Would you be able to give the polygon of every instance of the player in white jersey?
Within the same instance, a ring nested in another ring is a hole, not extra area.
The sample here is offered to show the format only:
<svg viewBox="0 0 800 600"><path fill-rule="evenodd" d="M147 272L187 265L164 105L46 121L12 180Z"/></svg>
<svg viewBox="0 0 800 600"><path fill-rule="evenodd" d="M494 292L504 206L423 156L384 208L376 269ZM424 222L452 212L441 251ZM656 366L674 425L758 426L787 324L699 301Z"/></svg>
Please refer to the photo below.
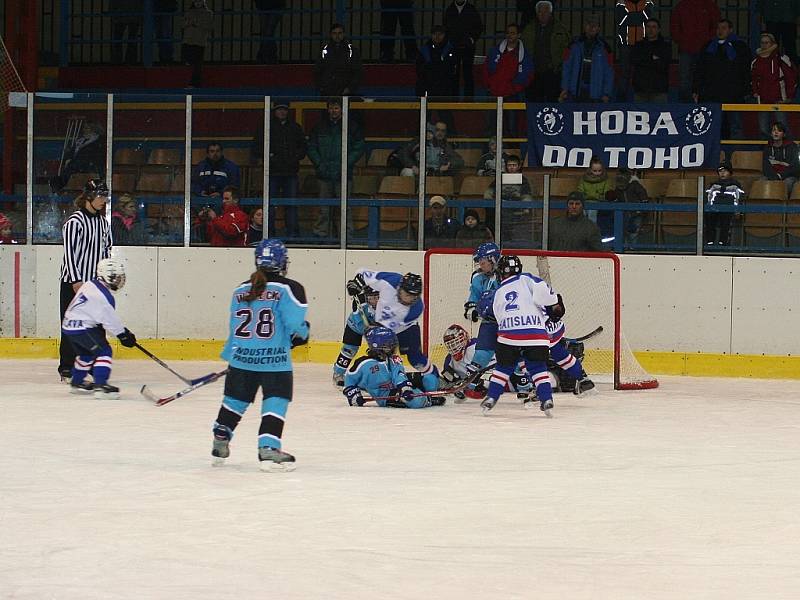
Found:
<svg viewBox="0 0 800 600"><path fill-rule="evenodd" d="M559 321L564 313L563 302L544 280L522 271L522 263L519 257L514 255L505 255L498 261L497 270L501 282L494 294L492 310L498 325L496 356L497 363L491 377L487 397L481 404L485 415L495 406L499 397L509 385L511 377L518 362L523 359L534 385L541 409L549 417L553 406L550 378L547 368L550 340L546 325L548 318L554 323Z"/></svg>
<svg viewBox="0 0 800 600"><path fill-rule="evenodd" d="M115 300L111 292L118 291L124 286L126 279L123 263L116 259L108 258L99 261L97 265L97 278L84 283L66 309L62 325L62 333L70 342L76 354L71 377L71 393L94 393L96 398L109 398L114 399L119 397L119 388L108 384L112 363L112 350L106 339L106 331L118 337L123 346L132 347L136 345L136 337L123 324L115 309ZM85 378L91 368L95 383L86 382Z"/></svg>

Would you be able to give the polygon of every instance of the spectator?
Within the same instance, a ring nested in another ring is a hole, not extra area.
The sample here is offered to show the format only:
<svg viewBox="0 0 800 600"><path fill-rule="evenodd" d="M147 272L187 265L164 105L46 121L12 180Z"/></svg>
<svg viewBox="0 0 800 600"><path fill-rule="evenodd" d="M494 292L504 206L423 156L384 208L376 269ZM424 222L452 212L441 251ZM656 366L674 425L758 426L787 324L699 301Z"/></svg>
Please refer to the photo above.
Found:
<svg viewBox="0 0 800 600"><path fill-rule="evenodd" d="M447 139L447 125L442 121L438 121L432 126L428 125L426 131L426 166L428 175L437 176L453 176L464 167L464 160L456 151L454 147ZM419 144L413 140L406 144L400 154L400 159L404 167L401 171L402 176L417 176L419 172L419 163L420 157Z"/></svg>
<svg viewBox="0 0 800 600"><path fill-rule="evenodd" d="M406 62L413 63L417 57L416 38L414 26L413 0L381 0L381 28L380 59L382 63L394 63L395 32L399 21L405 52Z"/></svg>
<svg viewBox="0 0 800 600"><path fill-rule="evenodd" d="M138 63L138 47L142 22L142 3L138 0L109 0L109 11L112 15L112 62L116 64L123 64L123 47L124 49L124 63L130 65Z"/></svg>
<svg viewBox="0 0 800 600"><path fill-rule="evenodd" d="M315 168L319 184L319 198L341 198L342 144L342 100L333 98L327 101L327 116L312 129L308 145L308 155ZM348 123L347 158L347 177L351 180L355 164L365 152L364 142L361 130L356 120L352 120ZM319 216L313 228L314 235L318 237L329 237L331 233L331 206L321 206Z"/></svg>
<svg viewBox="0 0 800 600"><path fill-rule="evenodd" d="M399 176L417 177L420 171L419 164L420 166L421 144L417 139L413 138L394 151L387 160L389 165L399 166ZM433 148L433 142L435 130L435 126L431 123L426 123L426 165L430 172L434 172L438 164L438 155Z"/></svg>
<svg viewBox="0 0 800 600"><path fill-rule="evenodd" d="M502 238L505 244L513 243L518 247L532 241L534 236L533 208L502 208L501 215ZM530 182L521 173L521 161L519 157L512 155L505 158L507 174L501 174L501 198L503 202L529 202L533 200ZM485 192L484 199L489 200L495 200L496 179L494 179ZM512 178L516 181L508 181Z"/></svg>
<svg viewBox="0 0 800 600"><path fill-rule="evenodd" d="M784 123L775 121L772 125L769 143L763 152L763 173L768 180L780 180L785 183L787 191L787 197L790 196L800 174L800 148L793 142L787 139L787 128Z"/></svg>
<svg viewBox="0 0 800 600"><path fill-rule="evenodd" d="M671 44L664 39L660 32L660 22L654 18L649 18L645 25L645 38L637 43L631 51L631 62L633 70L633 80L634 98L637 103L664 103L668 102L669 80L669 68L671 61Z"/></svg>
<svg viewBox="0 0 800 600"><path fill-rule="evenodd" d="M492 233L486 225L480 222L480 218L478 212L474 209L467 209L464 214L464 223L459 229L456 234L456 246L464 248L475 248L483 242L490 242L494 240Z"/></svg>
<svg viewBox="0 0 800 600"><path fill-rule="evenodd" d="M448 247L452 246L459 228L458 222L448 216L446 212L446 200L443 196L435 195L429 199L430 217L424 221L424 243L426 249L436 247Z"/></svg>
<svg viewBox="0 0 800 600"><path fill-rule="evenodd" d="M526 89L532 78L534 66L529 52L519 38L519 29L517 25L512 23L506 27L506 38L497 46L490 51L485 64L488 90L491 95L497 97L502 97L509 102L519 100L519 95Z"/></svg>
<svg viewBox="0 0 800 600"><path fill-rule="evenodd" d="M320 96L329 96L336 97L354 95L359 88L363 75L363 69L359 51L351 42L345 39L344 30L342 24L334 23L330 29L330 39L322 48L314 68L315 83Z"/></svg>
<svg viewBox="0 0 800 600"><path fill-rule="evenodd" d="M222 214L218 215L210 206L203 207L199 213L200 219L205 222L207 239L212 247L241 247L246 245L246 238L249 226L249 216L239 207L239 189L233 186L228 186L223 189L222 200Z"/></svg>
<svg viewBox="0 0 800 600"><path fill-rule="evenodd" d="M788 55L793 62L798 63L796 44L798 19L800 19L800 0L756 0L756 6L760 19L762 30L773 33L777 42L782 48L784 54Z"/></svg>
<svg viewBox="0 0 800 600"><path fill-rule="evenodd" d="M740 183L733 176L733 169L729 161L723 161L718 168L719 179L706 190L707 201L704 216L704 243L709 246L718 245L726 246L730 244L731 230L731 225L736 215L732 212L709 212L708 209L714 206L738 206L743 202L744 192Z"/></svg>
<svg viewBox="0 0 800 600"><path fill-rule="evenodd" d="M104 129L98 124L86 121L79 130L78 136L73 140L67 139L65 143L63 163L59 174L52 177L50 181L51 188L54 193L59 193L68 182L71 176L76 173L94 173L105 176L106 146L106 138Z"/></svg>
<svg viewBox="0 0 800 600"><path fill-rule="evenodd" d="M192 0L191 6L184 12L182 47L182 61L193 68L189 87L196 88L202 86L202 68L204 53L210 37L213 32L213 12L206 6L206 0Z"/></svg>
<svg viewBox="0 0 800 600"><path fill-rule="evenodd" d="M170 65L173 61L173 42L172 44L174 19L175 14L178 9L178 4L177 0L153 0L153 13L154 31L157 42L158 50L159 63L163 65Z"/></svg>
<svg viewBox="0 0 800 600"><path fill-rule="evenodd" d="M751 64L752 82L752 91L757 103L766 104L773 104L792 103L797 87L797 71L790 58L786 55L781 55L774 36L770 33L765 32L760 35L760 46ZM788 116L784 111L773 112L758 112L759 125L762 135L768 138L770 134L770 119L788 125Z"/></svg>
<svg viewBox="0 0 800 600"><path fill-rule="evenodd" d="M575 191L569 194L567 201L567 210L565 216L555 218L550 222L549 249L561 251L582 252L595 252L603 250L601 240L600 231L596 224L587 217L583 210L584 198L583 193Z"/></svg>
<svg viewBox="0 0 800 600"><path fill-rule="evenodd" d="M750 73L751 55L747 44L738 38L733 31L733 23L727 19L722 19L718 22L716 38L708 43L697 64L693 86L693 100L699 102L743 103L750 90L751 77ZM741 114L737 112L724 112L722 119L722 137L728 139L740 139L742 130Z"/></svg>
<svg viewBox="0 0 800 600"><path fill-rule="evenodd" d="M454 45L457 66L456 71L456 84L451 95L458 98L461 77L463 72L464 89L464 99L471 99L474 95L474 77L473 68L476 43L483 33L484 25L480 15L474 5L464 0L454 0L444 11L443 23L449 40Z"/></svg>
<svg viewBox="0 0 800 600"><path fill-rule="evenodd" d="M535 70L533 79L526 91L526 97L528 101L537 102L556 102L559 97L564 53L569 45L571 38L569 31L562 23L553 17L553 3L548 0L539 0L535 5L535 20L531 20L527 25L522 25L521 37L526 48L532 55L532 59Z"/></svg>
<svg viewBox="0 0 800 600"><path fill-rule="evenodd" d="M633 172L627 168L622 168L618 171L615 181L615 188L606 193L606 200L614 202L635 203L644 203L648 202L647 192ZM629 244L636 244L643 221L643 211L624 211L623 216L623 229L625 242ZM606 231L601 227L603 238L614 238L613 223L613 212L612 219L606 219L607 227Z"/></svg>
<svg viewBox="0 0 800 600"><path fill-rule="evenodd" d="M679 63L679 102L691 102L693 82L697 64L707 40L715 36L721 14L715 0L680 0L672 11L670 18L670 26L671 38L678 45Z"/></svg>
<svg viewBox="0 0 800 600"><path fill-rule="evenodd" d="M238 188L240 180L240 171L237 165L224 157L222 145L218 142L212 142L207 145L207 157L197 165L192 180L192 193L196 195L219 197L225 187L230 186Z"/></svg>
<svg viewBox="0 0 800 600"><path fill-rule="evenodd" d="M596 202L604 202L606 198L606 194L613 188L602 160L596 156L592 156L589 167L580 180L577 187L577 191L581 192L585 201ZM590 219L597 222L603 230L603 225L599 222L598 215L598 211L592 210L587 213ZM603 219L607 219L604 214Z"/></svg>
<svg viewBox="0 0 800 600"><path fill-rule="evenodd" d="M416 60L416 72L417 76L416 89L416 95L421 97L427 95L433 97L445 98L450 96L458 85L456 74L456 61L455 50L451 42L447 40L444 27L437 25L432 28L431 38L421 47Z"/></svg>
<svg viewBox="0 0 800 600"><path fill-rule="evenodd" d="M13 237L13 226L11 220L4 214L0 212L0 244L17 244L17 241Z"/></svg>
<svg viewBox="0 0 800 600"><path fill-rule="evenodd" d="M599 34L600 27L598 15L588 15L584 22L583 34L570 45L565 54L561 83L560 101L593 102L608 102L613 92L614 84L611 49Z"/></svg>
<svg viewBox="0 0 800 600"><path fill-rule="evenodd" d="M259 13L259 34L260 40L259 49L256 57L256 61L262 64L277 64L279 56L278 44L274 37L283 15L280 11L286 8L286 0L254 0L255 6Z"/></svg>
<svg viewBox="0 0 800 600"><path fill-rule="evenodd" d="M246 242L248 246L256 246L263 238L263 207L258 207L250 214L250 221L246 238ZM273 235L271 229L269 235Z"/></svg>
<svg viewBox="0 0 800 600"><path fill-rule="evenodd" d="M112 206L111 231L114 244L118 246L128 246L145 245L146 241L146 233L143 225L138 218L136 201L130 194L123 194Z"/></svg>
<svg viewBox="0 0 800 600"><path fill-rule="evenodd" d="M537 2L536 0L516 0L517 11L519 14L519 21L520 29L524 30L530 22L531 23L538 12L538 7L541 2ZM551 13L552 11L552 3L547 0L551 7Z"/></svg>
<svg viewBox="0 0 800 600"><path fill-rule="evenodd" d="M490 137L488 146L489 151L480 156L477 167L477 176L496 176L497 170L497 140L496 136ZM500 173L506 172L506 161L513 156L503 152L500 161Z"/></svg>
<svg viewBox="0 0 800 600"><path fill-rule="evenodd" d="M652 0L616 0L615 15L617 27L617 33L616 37L618 57L620 64L620 75L617 82L617 91L616 98L618 102L630 102L629 96L631 79L631 68L630 55L633 48L638 42L645 38L645 23L654 13L654 4Z"/></svg>
<svg viewBox="0 0 800 600"><path fill-rule="evenodd" d="M297 198L299 186L299 163L307 155L307 142L302 128L290 117L289 104L284 101L277 101L273 106L273 114L270 125L269 198ZM286 237L299 237L298 207L294 205L286 205L285 213ZM263 127L260 127L256 136L254 155L263 158ZM270 237L275 235L275 207L270 205L268 216L268 228Z"/></svg>

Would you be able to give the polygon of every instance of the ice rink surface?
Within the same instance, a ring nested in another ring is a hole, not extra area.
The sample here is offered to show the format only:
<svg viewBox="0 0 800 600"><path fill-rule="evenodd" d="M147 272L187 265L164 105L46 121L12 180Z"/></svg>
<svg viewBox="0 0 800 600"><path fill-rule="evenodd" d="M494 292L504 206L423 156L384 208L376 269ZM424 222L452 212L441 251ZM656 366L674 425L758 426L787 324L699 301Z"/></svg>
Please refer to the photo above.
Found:
<svg viewBox="0 0 800 600"><path fill-rule="evenodd" d="M155 407L137 393L143 382L164 396L185 386L150 361L119 361L111 378L124 392L120 401L103 401L70 395L66 386L56 383L54 361L0 361L3 442L0 460L0 598L274 599L591 599L798 598L800 584L800 382L661 377L661 389L641 392L602 391L587 397L557 396L553 420L524 409L506 394L489 417L482 417L476 401L425 410L350 408L330 384L328 365L296 365L295 394L284 433L285 449L298 457L295 473L269 474L258 471L256 444L258 409L248 412L233 441L229 465L210 467L211 428L221 397L221 381L163 407ZM175 362L174 367L192 378L219 368L222 363Z"/></svg>

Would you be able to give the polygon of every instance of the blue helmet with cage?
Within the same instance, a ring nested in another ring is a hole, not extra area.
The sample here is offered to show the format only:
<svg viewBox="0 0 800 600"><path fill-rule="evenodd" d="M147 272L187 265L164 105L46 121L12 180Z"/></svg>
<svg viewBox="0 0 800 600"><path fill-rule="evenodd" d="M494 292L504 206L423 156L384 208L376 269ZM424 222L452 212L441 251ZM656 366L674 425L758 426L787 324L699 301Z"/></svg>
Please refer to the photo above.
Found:
<svg viewBox="0 0 800 600"><path fill-rule="evenodd" d="M286 247L282 241L276 238L268 238L258 243L255 252L255 264L257 268L266 272L273 272L283 274L287 271L288 265L288 252Z"/></svg>
<svg viewBox="0 0 800 600"><path fill-rule="evenodd" d="M487 259L496 264L500 257L500 249L498 245L492 242L486 242L479 245L476 249L473 255L473 261L477 262L483 259Z"/></svg>
<svg viewBox="0 0 800 600"><path fill-rule="evenodd" d="M368 347L367 352L368 356L383 360L394 354L398 341L396 334L391 330L385 327L377 326L368 329L365 333L364 337Z"/></svg>
<svg viewBox="0 0 800 600"><path fill-rule="evenodd" d="M479 316L486 321L496 322L495 315L494 316L493 306L496 290L487 290L482 293L478 301L476 308Z"/></svg>

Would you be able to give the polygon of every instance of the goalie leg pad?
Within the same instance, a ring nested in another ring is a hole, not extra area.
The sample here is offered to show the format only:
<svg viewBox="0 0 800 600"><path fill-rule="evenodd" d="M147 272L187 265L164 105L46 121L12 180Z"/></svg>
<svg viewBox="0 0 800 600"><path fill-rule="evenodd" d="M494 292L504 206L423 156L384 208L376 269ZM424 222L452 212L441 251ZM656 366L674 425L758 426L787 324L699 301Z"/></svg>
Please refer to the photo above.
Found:
<svg viewBox="0 0 800 600"><path fill-rule="evenodd" d="M566 344L560 343L550 347L550 354L556 365L566 372L575 379L580 379L582 370L582 366L580 360L568 351Z"/></svg>

